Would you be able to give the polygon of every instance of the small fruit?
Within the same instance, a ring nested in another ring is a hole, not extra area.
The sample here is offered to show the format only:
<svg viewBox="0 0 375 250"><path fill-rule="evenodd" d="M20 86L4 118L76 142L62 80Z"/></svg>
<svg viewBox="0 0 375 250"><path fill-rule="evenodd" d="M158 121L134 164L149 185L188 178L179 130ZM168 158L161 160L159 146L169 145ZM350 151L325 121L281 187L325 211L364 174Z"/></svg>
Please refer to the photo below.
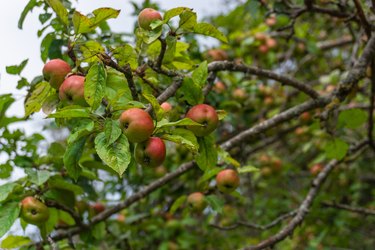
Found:
<svg viewBox="0 0 375 250"><path fill-rule="evenodd" d="M228 59L228 55L227 52L221 49L211 49L207 51L207 55L208 59L215 61L223 61Z"/></svg>
<svg viewBox="0 0 375 250"><path fill-rule="evenodd" d="M241 102L246 100L247 98L247 94L245 90L241 88L237 88L233 90L232 94L233 98Z"/></svg>
<svg viewBox="0 0 375 250"><path fill-rule="evenodd" d="M71 68L69 64L66 62L60 59L52 59L44 65L42 72L44 77L46 81L48 81L53 88L58 89L59 89L65 78L68 73L71 72Z"/></svg>
<svg viewBox="0 0 375 250"><path fill-rule="evenodd" d="M141 109L137 108L130 108L122 113L119 119L123 132L130 142L137 143L147 140L152 134L154 129L154 124L152 119L150 115L145 111Z"/></svg>
<svg viewBox="0 0 375 250"><path fill-rule="evenodd" d="M164 176L167 172L167 169L162 165L159 166L155 168L155 173L156 177L160 177Z"/></svg>
<svg viewBox="0 0 375 250"><path fill-rule="evenodd" d="M315 176L320 172L322 171L323 167L323 165L318 163L316 164L314 164L309 170L312 175Z"/></svg>
<svg viewBox="0 0 375 250"><path fill-rule="evenodd" d="M268 46L263 44L264 45L260 45L258 48L259 52L263 54L267 53L269 49Z"/></svg>
<svg viewBox="0 0 375 250"><path fill-rule="evenodd" d="M36 225L40 225L46 222L49 218L49 210L47 206L39 200L33 197L30 196L25 198L21 201L21 208L20 217L26 222L30 224Z"/></svg>
<svg viewBox="0 0 375 250"><path fill-rule="evenodd" d="M226 88L225 84L223 82L219 81L215 83L213 87L213 89L215 92L220 94L225 92Z"/></svg>
<svg viewBox="0 0 375 250"><path fill-rule="evenodd" d="M163 19L160 13L154 9L150 8L145 8L139 13L138 18L138 23L141 28L146 30L150 30L152 29L150 25L153 21L160 20L162 20Z"/></svg>
<svg viewBox="0 0 375 250"><path fill-rule="evenodd" d="M300 120L303 122L307 122L311 121L311 115L310 113L306 111L307 112L303 112L300 116Z"/></svg>
<svg viewBox="0 0 375 250"><path fill-rule="evenodd" d="M70 76L64 80L59 89L59 97L61 101L70 105L74 104L75 105L88 106L84 96L84 87L85 77L83 76L76 75L72 75Z"/></svg>
<svg viewBox="0 0 375 250"><path fill-rule="evenodd" d="M196 212L200 212L203 211L206 206L206 203L204 194L200 192L194 192L189 195L187 199L187 202L192 210Z"/></svg>
<svg viewBox="0 0 375 250"><path fill-rule="evenodd" d="M163 102L160 106L164 111L165 112L170 112L172 110L172 106L171 104L167 102Z"/></svg>
<svg viewBox="0 0 375 250"><path fill-rule="evenodd" d="M137 144L135 148L135 160L140 164L143 166L148 167L155 167L159 166L164 162L166 155L166 148L165 144L163 140L157 137L150 137L149 139L143 142Z"/></svg>
<svg viewBox="0 0 375 250"><path fill-rule="evenodd" d="M104 204L100 202L97 202L93 204L92 203L91 208L92 208L95 215L100 213L104 211L105 210L105 206Z"/></svg>
<svg viewBox="0 0 375 250"><path fill-rule="evenodd" d="M219 190L224 193L228 193L232 192L238 187L240 183L240 179L238 174L235 170L231 169L226 169L219 172L216 177L216 184Z"/></svg>
<svg viewBox="0 0 375 250"><path fill-rule="evenodd" d="M193 132L196 136L200 137L205 136L209 134L214 131L217 127L219 122L218 116L215 109L211 106L206 104L199 104L194 106L187 112L186 117L204 126L187 126L187 128Z"/></svg>
<svg viewBox="0 0 375 250"><path fill-rule="evenodd" d="M266 41L266 46L271 49L276 47L277 45L277 41L273 38L267 38Z"/></svg>
<svg viewBox="0 0 375 250"><path fill-rule="evenodd" d="M276 24L277 20L276 21L276 16L273 15L271 16L265 20L266 25L272 27L270 26L274 26Z"/></svg>

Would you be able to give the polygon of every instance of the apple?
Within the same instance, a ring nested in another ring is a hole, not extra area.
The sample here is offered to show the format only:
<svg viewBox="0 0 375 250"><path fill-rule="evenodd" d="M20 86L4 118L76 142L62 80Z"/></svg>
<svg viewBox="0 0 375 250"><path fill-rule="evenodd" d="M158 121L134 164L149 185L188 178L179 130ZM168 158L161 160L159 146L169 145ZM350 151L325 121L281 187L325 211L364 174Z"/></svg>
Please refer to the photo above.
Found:
<svg viewBox="0 0 375 250"><path fill-rule="evenodd" d="M26 222L30 224L36 225L40 225L46 222L49 218L49 211L47 206L39 200L31 196L28 196L21 201L21 208L20 217Z"/></svg>
<svg viewBox="0 0 375 250"><path fill-rule="evenodd" d="M198 104L189 109L189 110L186 115L186 117L198 123L204 125L202 126L187 126L187 130L188 129L193 132L196 136L200 137L205 136L209 134L214 131L217 127L219 122L218 116L215 109L211 106L206 104Z"/></svg>
<svg viewBox="0 0 375 250"><path fill-rule="evenodd" d="M260 45L258 48L259 52L263 54L267 53L269 49L267 45L263 44L264 45Z"/></svg>
<svg viewBox="0 0 375 250"><path fill-rule="evenodd" d="M225 84L223 82L219 81L215 83L213 87L213 89L215 92L220 94L225 92L226 88Z"/></svg>
<svg viewBox="0 0 375 250"><path fill-rule="evenodd" d="M150 8L145 8L139 13L138 17L138 21L139 27L146 30L150 30L152 29L150 25L153 21L160 20L162 20L163 19L160 13L154 9Z"/></svg>
<svg viewBox="0 0 375 250"><path fill-rule="evenodd" d="M311 121L311 114L307 111L305 112L303 112L300 116L300 120L303 122L307 122Z"/></svg>
<svg viewBox="0 0 375 250"><path fill-rule="evenodd" d="M276 24L277 20L276 21L276 16L272 15L270 17L265 20L266 25L272 27L270 26L274 26Z"/></svg>
<svg viewBox="0 0 375 250"><path fill-rule="evenodd" d="M267 37L267 35L263 33L257 33L254 35L254 39L260 41L265 41Z"/></svg>
<svg viewBox="0 0 375 250"><path fill-rule="evenodd" d="M71 68L69 64L63 60L61 59L52 59L44 65L42 72L43 72L44 79L49 82L52 87L56 89L59 89L65 78L68 73L71 72Z"/></svg>
<svg viewBox="0 0 375 250"><path fill-rule="evenodd" d="M164 111L165 112L170 112L172 110L172 106L171 104L167 102L163 102L160 106Z"/></svg>
<svg viewBox="0 0 375 250"><path fill-rule="evenodd" d="M71 105L75 105L88 106L84 96L84 86L85 78L84 76L76 75L71 75L64 80L59 89L59 97L62 102Z"/></svg>
<svg viewBox="0 0 375 250"><path fill-rule="evenodd" d="M315 164L309 169L309 170L312 175L315 176L320 172L322 171L323 167L323 165L319 163Z"/></svg>
<svg viewBox="0 0 375 250"><path fill-rule="evenodd" d="M187 202L192 210L196 212L200 212L203 211L206 206L206 203L204 194L200 192L193 192L195 193L191 193L187 198Z"/></svg>
<svg viewBox="0 0 375 250"><path fill-rule="evenodd" d="M219 190L224 193L230 193L234 191L239 185L240 183L240 179L238 174L235 170L231 169L226 169L219 172L216 177L216 184Z"/></svg>
<svg viewBox="0 0 375 250"><path fill-rule="evenodd" d="M247 98L247 94L245 90L241 88L237 88L233 90L232 94L233 98L241 102L246 100Z"/></svg>
<svg viewBox="0 0 375 250"><path fill-rule="evenodd" d="M137 162L143 166L148 167L155 167L159 166L164 162L166 155L166 148L165 144L163 140L157 137L151 137L147 140L137 144L135 148L135 158L136 162Z"/></svg>
<svg viewBox="0 0 375 250"><path fill-rule="evenodd" d="M223 61L228 59L228 55L227 52L221 49L211 49L207 51L207 55L208 59L210 59L214 61Z"/></svg>
<svg viewBox="0 0 375 250"><path fill-rule="evenodd" d="M117 215L117 221L121 223L124 223L126 218L124 214L121 213Z"/></svg>
<svg viewBox="0 0 375 250"><path fill-rule="evenodd" d="M159 166L155 168L155 173L156 177L160 177L164 176L167 172L167 169L162 165Z"/></svg>
<svg viewBox="0 0 375 250"><path fill-rule="evenodd" d="M277 45L277 41L273 38L267 38L266 41L266 46L271 49L276 47Z"/></svg>
<svg viewBox="0 0 375 250"><path fill-rule="evenodd" d="M267 106L269 106L273 104L274 102L273 98L270 96L268 96L264 98L264 104Z"/></svg>
<svg viewBox="0 0 375 250"><path fill-rule="evenodd" d="M104 211L105 210L105 206L104 204L100 202L97 202L93 204L92 203L91 207L93 211L93 212L95 215L100 213Z"/></svg>
<svg viewBox="0 0 375 250"><path fill-rule="evenodd" d="M147 140L152 134L154 129L154 123L150 115L145 111L139 108L131 108L126 110L121 114L119 119L123 132L130 142L137 143Z"/></svg>

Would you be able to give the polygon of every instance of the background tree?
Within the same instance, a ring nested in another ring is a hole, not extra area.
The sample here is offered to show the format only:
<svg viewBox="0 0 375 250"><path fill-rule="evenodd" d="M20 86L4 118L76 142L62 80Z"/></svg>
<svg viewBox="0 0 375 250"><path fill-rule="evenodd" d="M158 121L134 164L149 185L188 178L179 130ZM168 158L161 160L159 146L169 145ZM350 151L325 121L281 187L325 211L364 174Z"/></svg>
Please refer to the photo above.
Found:
<svg viewBox="0 0 375 250"><path fill-rule="evenodd" d="M131 35L112 32L107 20L118 16L121 11L106 6L85 14L73 8L68 0L31 0L21 14L20 27L28 13L36 7L44 11L40 15L41 57L47 66L31 81L21 77L17 87L27 89L24 118L10 117L5 113L15 99L9 94L0 96L1 149L8 161L1 165L0 178L7 179L15 168L24 169L25 177L0 186L0 236L5 235L18 218L23 228L35 226L36 235L7 235L1 243L1 248L41 249L49 247L53 249L265 249L275 246L280 249L329 249L333 247L371 250L375 244L374 161L375 144L373 136L375 87L374 68L375 39L372 32L375 8L370 2L352 1L329 2L323 1L230 1L227 12L200 22L195 12L187 7L159 10L157 3L146 1L140 6L134 4L134 15L141 13ZM62 134L67 131L67 137L50 143L47 150L40 150L39 145L46 140L41 134L26 135L22 130L11 131L7 126L21 120L27 120L41 110L51 124L46 128ZM221 44L206 50L198 40L202 35L214 38ZM22 64L7 67L7 73L19 75L27 63L26 59ZM51 62L58 62L59 72L54 71Z"/></svg>

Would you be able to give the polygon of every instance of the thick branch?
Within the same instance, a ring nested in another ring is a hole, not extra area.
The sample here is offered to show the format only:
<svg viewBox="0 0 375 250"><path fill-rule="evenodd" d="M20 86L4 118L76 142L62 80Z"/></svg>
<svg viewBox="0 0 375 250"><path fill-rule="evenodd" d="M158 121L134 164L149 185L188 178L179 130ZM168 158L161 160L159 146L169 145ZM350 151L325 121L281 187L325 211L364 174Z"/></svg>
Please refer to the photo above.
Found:
<svg viewBox="0 0 375 250"><path fill-rule="evenodd" d="M234 71L246 73L268 78L278 81L284 85L291 86L303 92L313 98L318 98L319 94L314 90L305 84L291 77L277 74L271 71L258 68L241 64L237 64L233 62L229 61L216 61L208 64L208 70L213 72L222 71Z"/></svg>

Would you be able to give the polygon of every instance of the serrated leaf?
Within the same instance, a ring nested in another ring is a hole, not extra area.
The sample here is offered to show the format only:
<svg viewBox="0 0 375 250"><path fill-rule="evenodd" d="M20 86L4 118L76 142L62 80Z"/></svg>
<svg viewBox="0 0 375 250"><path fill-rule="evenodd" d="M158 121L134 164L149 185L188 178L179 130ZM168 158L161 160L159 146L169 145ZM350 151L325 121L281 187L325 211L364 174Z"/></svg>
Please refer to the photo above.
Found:
<svg viewBox="0 0 375 250"><path fill-rule="evenodd" d="M21 247L26 245L30 243L31 241L30 237L12 235L8 235L1 243L1 245L0 247L3 249L12 249Z"/></svg>
<svg viewBox="0 0 375 250"><path fill-rule="evenodd" d="M157 128L163 128L177 126L203 126L203 125L194 121L189 118L184 118L182 119L174 122L170 122L166 119L162 119L164 120L159 121L156 127Z"/></svg>
<svg viewBox="0 0 375 250"><path fill-rule="evenodd" d="M90 68L87 75L86 74L86 78L84 86L84 96L87 103L91 106L92 110L96 110L100 105L103 98L105 94L106 78L106 72L103 64L101 63L94 63Z"/></svg>
<svg viewBox="0 0 375 250"><path fill-rule="evenodd" d="M115 121L110 119L107 119L105 122L104 132L105 132L106 139L107 143L106 145L108 146L112 144L119 138L122 133L122 131L120 127L120 124L118 120Z"/></svg>
<svg viewBox="0 0 375 250"><path fill-rule="evenodd" d="M20 187L20 185L16 183L10 182L11 183L7 183L0 186L0 203L6 200L10 194L12 194L14 190L18 187Z"/></svg>
<svg viewBox="0 0 375 250"><path fill-rule="evenodd" d="M324 147L325 153L326 151L326 156L331 159L335 159L340 160L345 157L346 154L349 148L349 145L344 141L338 138L334 138L333 140L328 141L328 142Z"/></svg>
<svg viewBox="0 0 375 250"><path fill-rule="evenodd" d="M95 148L99 156L107 165L121 176L125 171L129 165L131 159L131 155L129 147L129 142L125 135L121 134L121 135L115 142L108 146L106 142L106 137L104 132L97 134L95 141Z"/></svg>
<svg viewBox="0 0 375 250"><path fill-rule="evenodd" d="M18 217L20 212L20 206L18 202L10 202L0 206L0 238L6 233L7 233Z"/></svg>
<svg viewBox="0 0 375 250"><path fill-rule="evenodd" d="M238 168L241 164L238 161L231 157L231 155L226 151L219 147L218 150L218 154L221 161L234 166Z"/></svg>
<svg viewBox="0 0 375 250"><path fill-rule="evenodd" d="M238 173L243 174L241 173L257 172L260 170L254 166L250 165L248 165L237 169Z"/></svg>
<svg viewBox="0 0 375 250"><path fill-rule="evenodd" d="M43 82L38 83L33 90L31 94L27 99L25 103L25 116L28 116L35 112L38 112L41 108L43 104L50 94L54 91L48 82L43 81Z"/></svg>
<svg viewBox="0 0 375 250"><path fill-rule="evenodd" d="M136 51L131 45L127 44L125 44L125 45L117 47L116 48L113 52L113 56L117 59L119 65L123 66L124 65L129 64L132 69L136 69L138 66L138 55Z"/></svg>
<svg viewBox="0 0 375 250"><path fill-rule="evenodd" d="M68 173L73 179L77 180L82 170L79 164L79 161L83 152L85 143L86 143L87 138L86 136L77 140L72 143L68 144L63 158L64 165Z"/></svg>
<svg viewBox="0 0 375 250"><path fill-rule="evenodd" d="M172 131L171 134L165 134L161 135L161 138L170 141L180 144L184 146L190 151L194 153L198 153L199 145L195 136L191 131L187 130L188 129L177 128Z"/></svg>
<svg viewBox="0 0 375 250"><path fill-rule="evenodd" d="M68 12L62 3L58 0L46 0L46 1L48 4L54 11L65 26L68 26Z"/></svg>
<svg viewBox="0 0 375 250"><path fill-rule="evenodd" d="M88 17L77 11L75 11L72 18L74 29L75 34L77 34L89 32L92 30L91 27L92 23L90 19Z"/></svg>
<svg viewBox="0 0 375 250"><path fill-rule="evenodd" d="M38 1L36 0L30 0L23 10L20 17L18 21L18 28L21 29L23 28L23 24L26 17L28 13L32 11L32 9L38 5Z"/></svg>
<svg viewBox="0 0 375 250"><path fill-rule="evenodd" d="M193 106L197 104L202 103L204 98L202 91L202 87L194 83L194 82L191 78L187 77L185 77L182 85L178 91L177 94L179 97L179 99L184 100L188 102L188 104Z"/></svg>
<svg viewBox="0 0 375 250"><path fill-rule="evenodd" d="M100 54L104 52L105 52L105 50L102 45L98 42L96 41L90 40L80 46L80 50L82 51L83 55L83 61L90 63L94 62L97 63L101 60L100 59L98 56Z"/></svg>
<svg viewBox="0 0 375 250"><path fill-rule="evenodd" d="M191 9L186 7L176 7L178 8L173 8L165 12L164 15L163 19L164 23L166 23L172 18L179 15L185 11L191 11Z"/></svg>
<svg viewBox="0 0 375 250"><path fill-rule="evenodd" d="M15 75L19 75L22 71L26 65L28 61L28 59L26 59L23 61L18 65L6 66L6 72L9 74Z"/></svg>
<svg viewBox="0 0 375 250"><path fill-rule="evenodd" d="M177 209L182 206L182 205L186 200L187 196L185 195L183 195L181 196L174 201L169 211L170 213L174 214Z"/></svg>
<svg viewBox="0 0 375 250"><path fill-rule="evenodd" d="M212 209L220 214L222 213L222 210L224 205L224 201L217 196L215 195L209 195L205 197L206 200Z"/></svg>
<svg viewBox="0 0 375 250"><path fill-rule="evenodd" d="M228 113L224 110L216 110L216 112L218 116L219 120L223 120L227 115Z"/></svg>
<svg viewBox="0 0 375 250"><path fill-rule="evenodd" d="M159 121L163 118L164 114L163 108L162 110L160 106L160 105L157 100L156 97L151 94L143 93L143 97L150 103L153 108L153 110L156 116L157 120L158 121Z"/></svg>
<svg viewBox="0 0 375 250"><path fill-rule="evenodd" d="M216 166L218 157L218 153L216 147L214 138L211 136L207 136L203 137L198 137L199 148L199 152L197 156L196 154L195 160L197 164L202 171L206 171Z"/></svg>
<svg viewBox="0 0 375 250"><path fill-rule="evenodd" d="M192 75L192 79L194 83L198 85L198 86L202 88L205 85L208 74L208 68L207 61L203 61L193 72Z"/></svg>
<svg viewBox="0 0 375 250"><path fill-rule="evenodd" d="M91 120L83 120L80 125L77 126L74 130L69 136L67 140L68 144L74 143L74 142L83 137L86 136L90 135L94 129L95 125L95 123Z"/></svg>
<svg viewBox="0 0 375 250"><path fill-rule="evenodd" d="M45 183L51 176L51 172L50 172L46 170L37 170L28 168L24 170L26 171L25 172L28 176L30 181L35 184L39 186Z"/></svg>
<svg viewBox="0 0 375 250"><path fill-rule="evenodd" d="M197 17L196 13L190 10L186 10L179 15L180 19L179 21L179 25L178 29L181 29L185 31L193 31L195 26L197 23Z"/></svg>
<svg viewBox="0 0 375 250"><path fill-rule="evenodd" d="M105 8L100 8L96 9L92 12L94 15L94 17L90 18L93 28L98 26L101 22L108 20L108 19L117 18L120 12L120 10L117 10L112 8L104 7Z"/></svg>
<svg viewBox="0 0 375 250"><path fill-rule="evenodd" d="M212 37L217 39L225 43L229 42L228 41L225 35L215 27L211 24L207 23L199 23L194 26L194 33L200 34Z"/></svg>
<svg viewBox="0 0 375 250"><path fill-rule="evenodd" d="M52 114L48 115L48 118L90 118L91 116L91 114L88 108L83 108L80 106L71 105L63 108Z"/></svg>
<svg viewBox="0 0 375 250"><path fill-rule="evenodd" d="M167 36L166 41L167 47L164 55L163 62L163 63L167 63L172 62L175 56L176 51L177 39L175 36Z"/></svg>
<svg viewBox="0 0 375 250"><path fill-rule="evenodd" d="M358 128L366 122L368 117L368 113L366 111L359 109L348 109L350 110L345 110L340 112L338 120L339 124L339 125L352 129Z"/></svg>

